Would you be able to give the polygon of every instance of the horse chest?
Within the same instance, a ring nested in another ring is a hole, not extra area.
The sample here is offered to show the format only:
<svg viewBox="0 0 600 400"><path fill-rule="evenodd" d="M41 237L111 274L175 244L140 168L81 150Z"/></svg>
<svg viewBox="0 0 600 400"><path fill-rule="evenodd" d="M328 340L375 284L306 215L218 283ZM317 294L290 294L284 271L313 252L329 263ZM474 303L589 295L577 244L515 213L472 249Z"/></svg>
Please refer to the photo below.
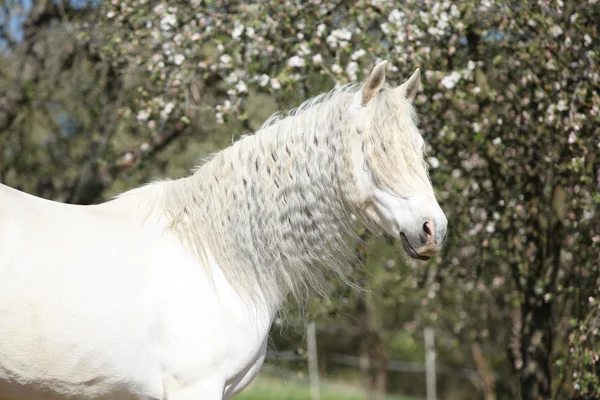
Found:
<svg viewBox="0 0 600 400"><path fill-rule="evenodd" d="M164 277L160 281L163 288L168 287L163 293L164 310L161 316L160 351L164 369L171 376L183 386L192 382L222 382L223 394L225 398L240 391L254 378L261 366L265 355L268 331L272 320L272 314L262 309L250 307L235 291L228 283L213 263L212 276L209 281L201 269L180 263L180 268L188 272Z"/></svg>

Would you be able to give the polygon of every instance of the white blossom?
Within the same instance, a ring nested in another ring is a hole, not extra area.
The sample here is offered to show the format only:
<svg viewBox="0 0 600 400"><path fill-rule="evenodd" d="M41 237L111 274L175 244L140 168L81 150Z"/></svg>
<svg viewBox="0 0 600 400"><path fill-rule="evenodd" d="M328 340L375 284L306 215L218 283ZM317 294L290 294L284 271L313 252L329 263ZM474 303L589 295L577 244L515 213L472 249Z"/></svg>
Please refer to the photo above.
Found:
<svg viewBox="0 0 600 400"><path fill-rule="evenodd" d="M306 56L310 54L311 54L311 50L309 44L306 42L302 42L300 45L300 54Z"/></svg>
<svg viewBox="0 0 600 400"><path fill-rule="evenodd" d="M239 80L239 76L238 73L234 72L232 72L224 79L227 84L232 85L236 84Z"/></svg>
<svg viewBox="0 0 600 400"><path fill-rule="evenodd" d="M330 35L326 38L326 42L328 43L330 47L335 48L339 46L343 48L347 46L352 36L352 32L344 27L340 29L336 29L332 31Z"/></svg>
<svg viewBox="0 0 600 400"><path fill-rule="evenodd" d="M437 24L437 28L443 31L449 27L449 22L448 24L449 19L448 15L446 12L442 12L440 15L440 19L439 19Z"/></svg>
<svg viewBox="0 0 600 400"><path fill-rule="evenodd" d="M461 14L459 9L458 8L455 4L452 4L450 9L450 13L452 17L456 18L460 18Z"/></svg>
<svg viewBox="0 0 600 400"><path fill-rule="evenodd" d="M185 56L182 54L176 54L173 60L176 65L181 65L185 59Z"/></svg>
<svg viewBox="0 0 600 400"><path fill-rule="evenodd" d="M435 37L439 37L443 36L444 32L443 30L437 27L429 27L427 31L430 35Z"/></svg>
<svg viewBox="0 0 600 400"><path fill-rule="evenodd" d="M489 9L492 5L492 2L489 0L482 0L479 7L481 11L485 11Z"/></svg>
<svg viewBox="0 0 600 400"><path fill-rule="evenodd" d="M224 66L228 66L231 65L232 61L232 57L226 54L222 54L219 59L220 63L224 65Z"/></svg>
<svg viewBox="0 0 600 400"><path fill-rule="evenodd" d="M173 37L173 41L174 41L176 45L181 45L182 42L184 37L183 36L180 32Z"/></svg>
<svg viewBox="0 0 600 400"><path fill-rule="evenodd" d="M147 121L149 117L150 113L148 110L140 110L137 115L137 120L140 121Z"/></svg>
<svg viewBox="0 0 600 400"><path fill-rule="evenodd" d="M452 89L454 88L461 77L460 73L454 71L449 75L445 76L441 81L441 85L445 87L447 89Z"/></svg>
<svg viewBox="0 0 600 400"><path fill-rule="evenodd" d="M353 61L348 64L346 68L346 72L351 80L353 81L357 80L357 72L359 71L359 67L357 62Z"/></svg>
<svg viewBox="0 0 600 400"><path fill-rule="evenodd" d="M244 81L239 81L236 85L236 89L238 92L239 93L247 93L248 91L247 85L246 85Z"/></svg>
<svg viewBox="0 0 600 400"><path fill-rule="evenodd" d="M404 13L398 9L394 9L389 15L388 17L388 21L398 26L402 24L404 21Z"/></svg>
<svg viewBox="0 0 600 400"><path fill-rule="evenodd" d="M239 39L241 36L244 30L244 25L243 25L238 22L236 22L233 30L231 34L232 38L235 39Z"/></svg>
<svg viewBox="0 0 600 400"><path fill-rule="evenodd" d="M264 87L268 85L270 80L270 78L268 75L264 74L263 74L258 78L258 82L261 87Z"/></svg>
<svg viewBox="0 0 600 400"><path fill-rule="evenodd" d="M296 55L294 56L293 56L287 61L287 65L292 68L297 67L304 67L305 65L305 60L302 58Z"/></svg>
<svg viewBox="0 0 600 400"><path fill-rule="evenodd" d="M554 25L550 30L550 32L554 38L555 38L563 34L563 32L562 28L558 25Z"/></svg>
<svg viewBox="0 0 600 400"><path fill-rule="evenodd" d="M556 109L559 111L564 111L568 109L566 102L563 100L559 100L559 101L556 106Z"/></svg>
<svg viewBox="0 0 600 400"><path fill-rule="evenodd" d="M387 35L388 34L390 34L391 30L389 24L386 22L385 22L381 24L380 27L383 33Z"/></svg>
<svg viewBox="0 0 600 400"><path fill-rule="evenodd" d="M325 24L319 24L317 28L317 35L318 37L322 37L325 32L326 28Z"/></svg>
<svg viewBox="0 0 600 400"><path fill-rule="evenodd" d="M172 27L176 25L177 21L175 15L168 13L166 13L164 17L160 20L161 30L165 31L169 31Z"/></svg>
<svg viewBox="0 0 600 400"><path fill-rule="evenodd" d="M564 41L564 45L567 47L571 47L572 43L572 41L570 37L566 37Z"/></svg>
<svg viewBox="0 0 600 400"><path fill-rule="evenodd" d="M366 51L364 49L360 49L352 53L351 58L351 59L355 61L362 57L366 54Z"/></svg>
<svg viewBox="0 0 600 400"><path fill-rule="evenodd" d="M271 78L270 84L271 82L271 87L276 90L281 89L281 85L279 81L275 78Z"/></svg>
<svg viewBox="0 0 600 400"><path fill-rule="evenodd" d="M161 118L163 119L167 119L167 118L171 113L173 110L175 106L175 102L173 101L166 103L161 113Z"/></svg>

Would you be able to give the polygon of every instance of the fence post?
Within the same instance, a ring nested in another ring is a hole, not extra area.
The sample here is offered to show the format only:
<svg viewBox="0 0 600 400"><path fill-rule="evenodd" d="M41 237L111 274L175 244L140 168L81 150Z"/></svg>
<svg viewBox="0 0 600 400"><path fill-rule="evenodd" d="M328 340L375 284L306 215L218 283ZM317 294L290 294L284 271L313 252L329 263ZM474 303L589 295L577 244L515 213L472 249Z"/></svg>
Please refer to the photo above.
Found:
<svg viewBox="0 0 600 400"><path fill-rule="evenodd" d="M318 365L316 333L316 327L314 321L310 321L307 326L307 340L308 362L308 367L310 387L311 400L320 400L320 389Z"/></svg>
<svg viewBox="0 0 600 400"><path fill-rule="evenodd" d="M426 395L427 400L437 400L436 387L436 360L434 337L434 330L430 327L426 327L424 331L425 349L425 358L426 380Z"/></svg>

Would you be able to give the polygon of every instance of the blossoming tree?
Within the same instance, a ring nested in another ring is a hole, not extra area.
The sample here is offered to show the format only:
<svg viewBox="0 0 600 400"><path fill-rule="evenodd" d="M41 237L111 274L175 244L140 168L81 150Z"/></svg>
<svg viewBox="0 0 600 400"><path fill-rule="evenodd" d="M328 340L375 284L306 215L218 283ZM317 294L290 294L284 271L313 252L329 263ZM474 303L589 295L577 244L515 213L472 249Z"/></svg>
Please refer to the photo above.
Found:
<svg viewBox="0 0 600 400"><path fill-rule="evenodd" d="M401 277L387 261L407 265L386 252L386 261L375 255L365 262L376 273L368 285L373 290L379 319L398 322L398 304L418 304L414 320L432 323L467 347L480 370L482 356L492 368L513 379L506 389L527 399L558 398L565 393L587 398L599 397L598 366L598 298L600 267L600 62L597 0L516 2L488 0L478 2L363 0L328 2L322 0L267 2L201 0L161 2L111 0L86 9L94 18L77 17L79 10L67 9L68 22L61 18L76 46L109 70L110 85L102 87L115 114L106 114L118 136L101 136L114 145L114 161L100 161L90 176L102 176L102 190L109 189L118 175L167 142L193 143L190 132L202 131L225 145L233 130L252 130L273 111L292 106L331 87L362 78L378 60L389 59L389 75L401 81L418 66L425 74L416 105L427 140L431 174L452 228L444 256ZM486 381L488 395L500 394L492 379ZM398 325L381 323L384 332L394 332ZM131 143L142 143L117 157ZM135 131L134 139L115 139ZM14 133L19 124L7 118ZM473 343L484 351L479 358Z"/></svg>

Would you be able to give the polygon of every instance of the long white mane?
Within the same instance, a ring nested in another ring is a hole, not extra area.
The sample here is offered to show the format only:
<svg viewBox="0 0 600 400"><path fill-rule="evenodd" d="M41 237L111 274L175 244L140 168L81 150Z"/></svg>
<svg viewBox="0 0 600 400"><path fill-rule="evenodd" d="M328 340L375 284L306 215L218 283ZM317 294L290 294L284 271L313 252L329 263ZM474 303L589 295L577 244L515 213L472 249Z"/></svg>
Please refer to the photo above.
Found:
<svg viewBox="0 0 600 400"><path fill-rule="evenodd" d="M258 295L269 304L278 304L289 294L300 300L311 291L324 292L330 277L345 278L349 271L353 254L348 239L353 237L351 214L360 215L361 208L352 197L357 192L349 145L345 142L348 131L347 112L354 95L360 89L356 84L339 88L310 100L288 114L272 116L254 135L247 135L230 147L216 154L190 177L166 183L162 208L171 221L170 227L187 246L204 262L207 249L213 255L231 284L243 295L254 297ZM371 123L365 131L365 154L371 170L381 179L381 184L400 194L407 188L398 185L398 173L411 174L411 168L423 168L423 161L416 159L415 144L395 131L402 127L402 118L415 118L410 105L399 107L398 101L384 90L372 108ZM396 164L398 156L405 158L401 165L412 164L400 172ZM398 148L406 149L407 154L398 154Z"/></svg>

